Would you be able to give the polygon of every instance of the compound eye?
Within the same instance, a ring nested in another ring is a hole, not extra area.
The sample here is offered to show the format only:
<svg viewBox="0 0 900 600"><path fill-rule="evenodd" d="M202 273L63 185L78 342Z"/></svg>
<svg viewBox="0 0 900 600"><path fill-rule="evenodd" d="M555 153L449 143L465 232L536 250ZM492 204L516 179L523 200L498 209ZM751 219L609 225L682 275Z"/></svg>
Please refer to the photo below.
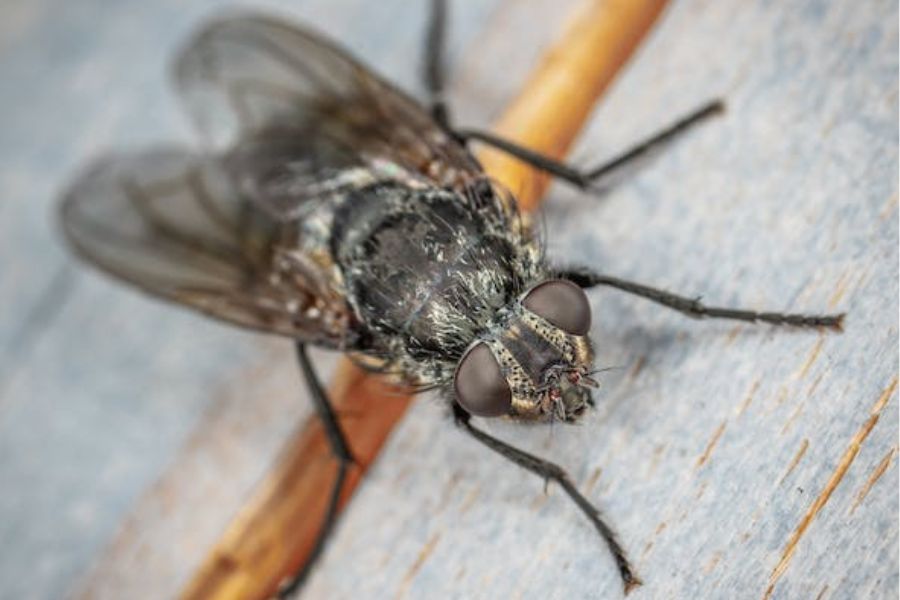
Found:
<svg viewBox="0 0 900 600"><path fill-rule="evenodd" d="M531 290L525 297L523 304L528 310L538 315L563 330L574 335L586 335L590 329L591 321L591 311L589 302L583 290L575 284L566 280L551 280L540 284Z"/></svg>
<svg viewBox="0 0 900 600"><path fill-rule="evenodd" d="M479 343L468 351L459 362L454 378L454 385L457 401L469 414L485 417L493 417L508 414L511 404L511 391L492 352L486 344Z"/></svg>

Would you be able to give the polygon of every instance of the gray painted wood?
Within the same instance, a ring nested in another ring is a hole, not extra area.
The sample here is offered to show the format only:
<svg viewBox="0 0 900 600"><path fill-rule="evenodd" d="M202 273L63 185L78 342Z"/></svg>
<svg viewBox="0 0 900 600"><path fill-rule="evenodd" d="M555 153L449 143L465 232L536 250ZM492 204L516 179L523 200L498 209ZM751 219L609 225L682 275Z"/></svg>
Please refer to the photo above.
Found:
<svg viewBox="0 0 900 600"><path fill-rule="evenodd" d="M897 598L897 393L889 391L897 375L897 8L890 2L675 2L652 37L598 111L573 156L583 164L608 156L715 94L727 97L728 115L700 130L600 201L556 188L546 210L552 256L726 304L785 310L848 311L846 334L832 335L693 321L613 291L592 292L599 366L623 366L603 375L598 410L577 427L525 428L491 423L497 435L559 461L611 520L645 581L632 598L762 598L792 535L826 489L886 388L889 401L825 504L810 521L773 592L773 598ZM424 399L409 413L359 492L305 595L310 598L616 598L622 595L617 573L602 544L557 488L544 495L542 483L482 450L449 425L440 407ZM505 63L483 51L465 63L463 81L484 81ZM539 18L522 29L498 29L499 46L521 45L540 24ZM865 486L886 456L889 466L862 499Z"/></svg>
<svg viewBox="0 0 900 600"><path fill-rule="evenodd" d="M552 255L723 303L780 309L847 310L847 332L839 336L690 321L611 291L592 292L599 365L624 367L604 375L598 411L578 427L526 428L491 423L494 433L560 461L615 525L646 583L632 597L762 597L792 534L827 486L882 392L897 375L897 8L889 2L694 2L674 5L597 113L574 155L583 164L608 156L711 96L725 94L730 113L680 144L600 201L556 187L546 212ZM231 330L148 301L68 263L50 220L54 192L77 163L101 147L188 135L163 79L163 60L214 3L8 2L0 35L1 179L8 199L0 205L0 298L14 309L0 312L0 538L17 550L0 554L0 598L52 598L74 593L95 597L171 597L181 586L306 412L285 344ZM438 403L423 397L402 423L351 505L305 597L619 597L618 578L605 550L560 492L490 456L452 428ZM802 535L773 595L777 598L897 597L897 397L895 391L832 494ZM486 124L496 116L575 5L574 0L482 3L458 2L454 20L455 100L467 123ZM423 17L420 4L310 1L268 4L320 25L411 90L417 87L413 62ZM863 498L864 487L885 459L888 467Z"/></svg>

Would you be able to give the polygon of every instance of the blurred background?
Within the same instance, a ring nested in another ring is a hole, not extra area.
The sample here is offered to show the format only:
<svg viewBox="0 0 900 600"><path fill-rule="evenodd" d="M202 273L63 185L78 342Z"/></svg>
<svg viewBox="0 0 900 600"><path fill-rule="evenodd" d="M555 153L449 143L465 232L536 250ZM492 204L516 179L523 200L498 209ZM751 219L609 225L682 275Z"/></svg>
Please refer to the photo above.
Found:
<svg viewBox="0 0 900 600"><path fill-rule="evenodd" d="M779 597L897 597L897 542L897 5L890 1L674 2L609 93L573 155L576 163L593 165L711 98L724 95L730 109L601 200L555 187L545 213L551 256L724 304L787 310L849 312L847 332L840 336L693 322L613 292L593 293L598 364L623 367L604 378L601 407L581 428L549 432L495 425L495 433L561 460L602 505L639 562L647 597L728 597L738 588L762 596L787 540L823 490L876 401L887 392L888 404L780 582ZM191 141L191 133L167 82L167 64L191 30L224 5L216 1L4 0L0 34L0 375L0 598L170 598L184 585L309 411L287 342L238 331L145 298L72 261L61 240L55 214L58 193L81 164L100 152L169 140ZM599 585L613 586L617 575L565 499L479 450L451 429L437 403L423 400L410 411L355 499L308 591L308 597L458 596L589 597ZM451 3L452 100L463 124L486 127L496 118L578 5L578 0L463 0ZM314 24L408 91L417 93L426 2L295 0L247 3ZM409 564L435 534L440 540L427 564L410 574ZM336 357L320 352L315 358L327 372Z"/></svg>

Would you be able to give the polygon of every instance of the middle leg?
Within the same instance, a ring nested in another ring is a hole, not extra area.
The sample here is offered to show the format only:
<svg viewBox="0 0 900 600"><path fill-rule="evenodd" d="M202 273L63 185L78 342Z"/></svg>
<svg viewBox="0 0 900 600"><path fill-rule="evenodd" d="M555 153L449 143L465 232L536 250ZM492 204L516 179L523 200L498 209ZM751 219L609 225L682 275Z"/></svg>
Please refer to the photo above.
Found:
<svg viewBox="0 0 900 600"><path fill-rule="evenodd" d="M698 299L681 296L656 288L630 281L582 269L563 272L560 276L584 288L602 285L614 288L647 299L695 318L715 318L754 322L763 322L775 325L785 325L799 327L827 327L841 332L845 314L827 315L814 315L776 312L760 312L742 309L707 306Z"/></svg>
<svg viewBox="0 0 900 600"><path fill-rule="evenodd" d="M463 129L455 132L461 139L479 141L499 149L537 168L541 169L582 189L603 189L620 176L625 169L657 152L696 125L724 111L724 103L720 100L713 100L678 120L669 126L639 143L612 159L596 167L587 169L579 169L487 132L476 130Z"/></svg>

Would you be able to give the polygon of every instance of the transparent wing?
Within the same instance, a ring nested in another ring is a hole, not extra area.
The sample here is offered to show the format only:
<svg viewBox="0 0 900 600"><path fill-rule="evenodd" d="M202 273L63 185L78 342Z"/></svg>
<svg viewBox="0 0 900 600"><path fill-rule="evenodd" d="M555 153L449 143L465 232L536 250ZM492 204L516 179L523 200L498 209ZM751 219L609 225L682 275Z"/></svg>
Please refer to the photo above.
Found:
<svg viewBox="0 0 900 600"><path fill-rule="evenodd" d="M66 237L77 252L102 269L154 295L191 307L216 318L253 329L289 336L330 347L344 347L348 320L345 302L323 264L316 265L290 251L291 227L278 223L236 193L220 164L176 148L162 148L108 157L95 162L80 175L66 193L60 210Z"/></svg>
<svg viewBox="0 0 900 600"><path fill-rule="evenodd" d="M280 220L296 218L309 200L343 185L359 183L360 178L421 179L432 185L458 185L482 174L479 165L461 145L438 126L416 102L380 78L335 45L316 34L264 16L240 15L214 21L196 34L176 60L174 71L176 86L197 129L210 148L223 155L238 188Z"/></svg>

